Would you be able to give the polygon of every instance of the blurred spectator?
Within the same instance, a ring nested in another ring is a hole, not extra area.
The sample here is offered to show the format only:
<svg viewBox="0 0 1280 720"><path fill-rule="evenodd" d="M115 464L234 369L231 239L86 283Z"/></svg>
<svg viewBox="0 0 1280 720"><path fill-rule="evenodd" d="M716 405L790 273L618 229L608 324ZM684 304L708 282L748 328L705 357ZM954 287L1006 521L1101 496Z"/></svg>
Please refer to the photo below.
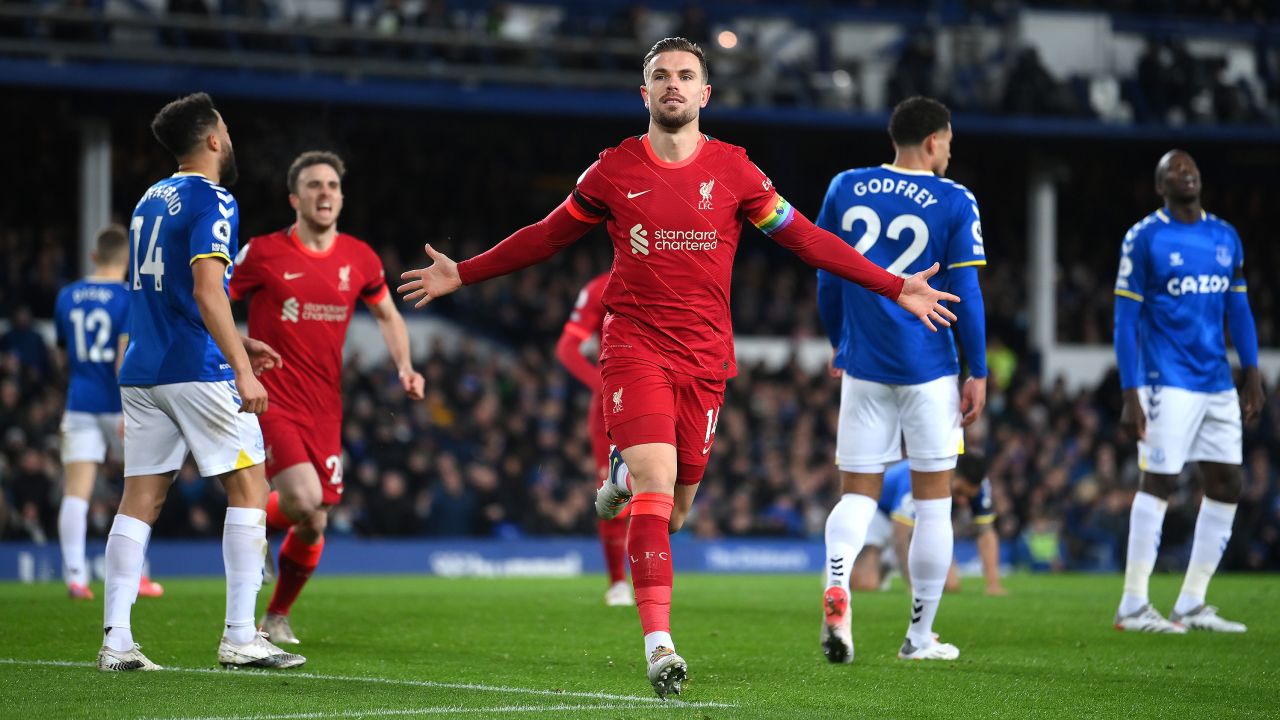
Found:
<svg viewBox="0 0 1280 720"><path fill-rule="evenodd" d="M32 326L32 314L29 308L22 304L14 311L11 326L0 338L0 353L7 353L16 358L22 369L22 378L36 386L46 379L50 370L50 352L42 336Z"/></svg>

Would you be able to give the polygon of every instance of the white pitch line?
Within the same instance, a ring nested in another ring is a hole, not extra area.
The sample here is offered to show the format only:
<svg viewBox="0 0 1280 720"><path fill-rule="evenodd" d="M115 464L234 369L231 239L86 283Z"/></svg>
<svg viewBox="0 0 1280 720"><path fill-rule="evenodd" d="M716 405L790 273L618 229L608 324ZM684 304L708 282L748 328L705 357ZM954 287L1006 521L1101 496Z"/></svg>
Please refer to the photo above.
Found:
<svg viewBox="0 0 1280 720"><path fill-rule="evenodd" d="M470 683L453 683L424 680L396 679L364 676L347 676L310 673L291 670L277 671L250 669L229 670L214 668L190 668L165 666L161 672L176 672L198 674L222 674L233 673L237 676L272 678L293 678L328 681L357 682L417 687L574 698L602 700L650 705L676 705L692 708L733 708L737 705L707 701L686 701L675 699L662 699L654 697L621 695L598 692L566 691L486 685ZM97 667L93 662L41 660L26 660L11 658L0 658L0 665L20 665L66 667Z"/></svg>
<svg viewBox="0 0 1280 720"><path fill-rule="evenodd" d="M649 709L650 704L589 704L569 705L564 704L552 706L518 705L487 707L440 706L420 708L386 709L333 712L313 712L284 714L219 716L201 716L197 717L181 716L166 718L150 718L145 720L320 720L324 718L351 718L457 714L529 713L573 711Z"/></svg>

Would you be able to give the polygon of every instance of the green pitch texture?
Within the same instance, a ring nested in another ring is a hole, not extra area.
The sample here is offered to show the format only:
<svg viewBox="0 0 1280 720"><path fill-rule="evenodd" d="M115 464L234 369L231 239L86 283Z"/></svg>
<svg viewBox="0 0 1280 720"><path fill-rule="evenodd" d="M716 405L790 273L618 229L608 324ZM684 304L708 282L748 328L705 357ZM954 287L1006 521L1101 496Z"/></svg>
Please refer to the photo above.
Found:
<svg viewBox="0 0 1280 720"><path fill-rule="evenodd" d="M1009 597L986 598L972 579L962 593L945 596L936 630L962 650L958 662L907 663L894 658L906 626L908 598L903 590L854 595L855 663L828 665L819 650L820 581L810 576L678 576L673 633L691 671L680 702L657 702L646 679L636 611L602 606L603 579L444 579L417 577L319 578L312 581L294 611L293 624L309 662L297 671L223 671L214 663L224 604L222 580L165 580L166 596L138 601L134 613L135 636L149 657L170 670L156 673L99 674L91 665L100 644L103 589L96 583L97 601L68 601L60 584L0 584L0 718L183 718L525 717L538 718L902 718L1031 717L1185 719L1280 716L1280 579L1274 576L1230 576L1214 579L1210 596L1226 616L1249 624L1248 634L1165 636L1118 633L1110 623L1123 583L1118 576L1019 576L1008 579ZM1151 587L1158 608L1169 611L1181 578L1156 576Z"/></svg>

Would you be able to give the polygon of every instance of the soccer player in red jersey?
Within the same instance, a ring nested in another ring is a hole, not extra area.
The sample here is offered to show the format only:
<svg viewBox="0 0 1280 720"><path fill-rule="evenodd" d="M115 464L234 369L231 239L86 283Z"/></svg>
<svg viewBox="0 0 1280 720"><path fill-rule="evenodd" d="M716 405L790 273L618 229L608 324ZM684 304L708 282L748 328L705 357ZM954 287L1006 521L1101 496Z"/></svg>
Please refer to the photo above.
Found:
<svg viewBox="0 0 1280 720"><path fill-rule="evenodd" d="M650 116L648 132L605 151L581 177L571 195L543 220L519 230L483 254L459 263L427 245L431 266L406 272L399 292L419 306L462 287L538 263L577 240L596 224L606 222L616 256L602 299L606 309L600 355L606 428L630 471L628 483L606 482L597 495L597 513L612 518L629 499L631 514L627 542L637 606L644 634L649 679L660 696L678 692L688 671L670 636L672 565L669 533L678 531L690 509L712 446L726 379L736 374L729 305L731 268L744 218L807 262L892 299L931 328L956 319L940 302L960 299L927 285L938 265L908 278L891 275L795 211L739 147L710 138L699 131L698 113L709 101L708 69L700 47L682 37L659 40L644 59L641 94Z"/></svg>
<svg viewBox="0 0 1280 720"><path fill-rule="evenodd" d="M602 299L603 292L609 276L607 272L592 278L579 293L572 313L565 325L556 347L556 356L571 374L592 392L588 422L589 434L600 486L605 482L610 470L610 443L606 432L601 393L601 377L598 363L587 358L598 359L599 344L606 312ZM626 562L627 508L612 519L598 518L598 529L610 583L605 595L605 603L610 606L629 606L634 604L631 588L626 581Z"/></svg>
<svg viewBox="0 0 1280 720"><path fill-rule="evenodd" d="M249 298L249 334L278 348L285 362L277 372L263 378L273 403L261 419L267 454L267 474L274 488L267 503L268 530L289 530L281 546L277 583L261 627L275 643L299 643L287 620L291 607L320 560L329 508L339 503L343 489L340 430L342 411L341 384L342 352L347 329L358 300L364 302L373 313L397 369L404 392L415 401L423 398L424 378L412 368L406 325L386 287L381 261L366 243L336 229L343 202L341 180L346 170L343 161L334 153L311 151L296 157L287 174L290 204L296 211L296 222L287 229L251 239L237 259L229 290L233 299Z"/></svg>

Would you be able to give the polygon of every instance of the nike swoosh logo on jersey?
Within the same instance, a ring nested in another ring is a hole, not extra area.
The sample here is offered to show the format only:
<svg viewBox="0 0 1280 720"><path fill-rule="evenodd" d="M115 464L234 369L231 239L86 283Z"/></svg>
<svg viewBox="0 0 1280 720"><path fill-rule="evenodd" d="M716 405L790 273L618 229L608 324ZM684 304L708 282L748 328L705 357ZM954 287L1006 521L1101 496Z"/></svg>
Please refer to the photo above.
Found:
<svg viewBox="0 0 1280 720"><path fill-rule="evenodd" d="M628 191L627 196L628 199L633 199L647 193L652 191L652 189L648 189L646 190L634 193Z"/></svg>
<svg viewBox="0 0 1280 720"><path fill-rule="evenodd" d="M304 276L305 272L292 273L286 272L282 275L285 281L291 280Z"/></svg>

